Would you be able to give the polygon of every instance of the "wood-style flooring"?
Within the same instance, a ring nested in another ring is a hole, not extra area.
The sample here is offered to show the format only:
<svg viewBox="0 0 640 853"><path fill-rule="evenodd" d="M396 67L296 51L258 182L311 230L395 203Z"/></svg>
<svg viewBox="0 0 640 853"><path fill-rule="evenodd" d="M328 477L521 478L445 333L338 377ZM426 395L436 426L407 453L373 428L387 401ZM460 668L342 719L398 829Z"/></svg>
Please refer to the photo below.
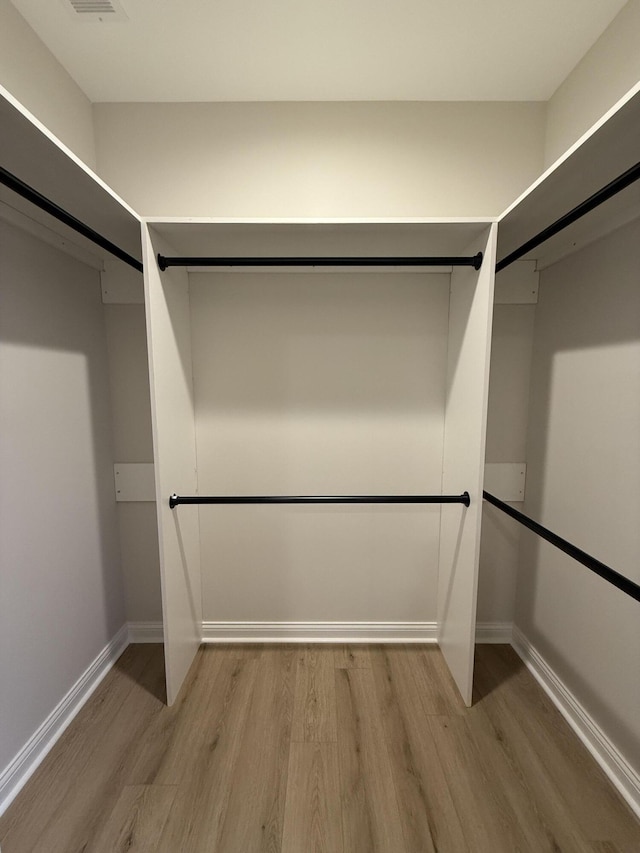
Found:
<svg viewBox="0 0 640 853"><path fill-rule="evenodd" d="M476 669L476 701L472 709L464 708L436 646L266 646L203 646L174 707L163 705L163 660L160 646L130 646L0 821L1 853L323 853L545 853L639 853L640 826L509 646L478 646Z"/></svg>

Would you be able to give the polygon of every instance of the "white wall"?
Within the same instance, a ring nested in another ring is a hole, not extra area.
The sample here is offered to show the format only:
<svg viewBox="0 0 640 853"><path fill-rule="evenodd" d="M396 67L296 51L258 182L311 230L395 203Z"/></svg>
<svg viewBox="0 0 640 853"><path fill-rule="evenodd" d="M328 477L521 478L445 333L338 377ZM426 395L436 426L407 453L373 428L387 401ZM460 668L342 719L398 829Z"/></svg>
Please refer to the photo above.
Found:
<svg viewBox="0 0 640 853"><path fill-rule="evenodd" d="M124 623L124 605L115 509L106 342L98 272L26 234L0 221L0 422L0 518L0 670L3 679L0 694L0 768L4 768Z"/></svg>
<svg viewBox="0 0 640 853"><path fill-rule="evenodd" d="M550 165L574 143L622 97L640 81L640 0L629 0L602 35L560 86L547 104L547 122L545 146L545 167Z"/></svg>
<svg viewBox="0 0 640 853"><path fill-rule="evenodd" d="M544 135L544 104L538 103L395 103L96 104L94 111L99 174L141 214L164 216L275 217L297 216L360 217L427 216L484 216L498 214L541 173Z"/></svg>
<svg viewBox="0 0 640 853"><path fill-rule="evenodd" d="M92 105L88 98L14 7L9 0L0 0L0 83L38 119L91 168L95 165L95 149L93 127Z"/></svg>
<svg viewBox="0 0 640 853"><path fill-rule="evenodd" d="M191 275L190 279L199 490L201 494L364 494L441 493L449 292L449 275L370 273L244 274ZM204 621L275 621L404 622L435 621L440 514L439 506L201 507L201 527Z"/></svg>
<svg viewBox="0 0 640 853"><path fill-rule="evenodd" d="M640 583L640 476L640 289L637 282L640 265L640 221L636 221L541 273L540 298L536 313L525 513L635 581ZM640 772L640 671L637 660L640 647L640 612L638 604L550 545L523 532L517 596L516 623L636 770Z"/></svg>

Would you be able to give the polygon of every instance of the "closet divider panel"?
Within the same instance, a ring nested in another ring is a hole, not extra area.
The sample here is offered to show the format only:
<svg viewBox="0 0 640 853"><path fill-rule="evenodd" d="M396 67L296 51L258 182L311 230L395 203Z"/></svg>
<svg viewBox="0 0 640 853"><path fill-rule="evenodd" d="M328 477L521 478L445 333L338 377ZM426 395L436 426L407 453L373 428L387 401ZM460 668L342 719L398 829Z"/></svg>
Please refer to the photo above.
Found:
<svg viewBox="0 0 640 853"><path fill-rule="evenodd" d="M485 234L485 238L473 243L466 254L483 251L482 269L457 268L452 272L449 319L449 340L442 491L446 494L469 490L471 501L468 509L458 505L442 508L441 518L438 593L438 642L465 703L471 706L479 554L490 351L497 225L493 223Z"/></svg>
<svg viewBox="0 0 640 853"><path fill-rule="evenodd" d="M202 627L201 581L198 512L188 506L170 510L169 497L171 493L197 494L196 450L191 353L191 333L188 276L186 270L174 268L161 273L156 262L157 252L171 254L172 250L143 224L145 295L151 394L156 493L160 555L167 697L169 706L174 702L200 644Z"/></svg>

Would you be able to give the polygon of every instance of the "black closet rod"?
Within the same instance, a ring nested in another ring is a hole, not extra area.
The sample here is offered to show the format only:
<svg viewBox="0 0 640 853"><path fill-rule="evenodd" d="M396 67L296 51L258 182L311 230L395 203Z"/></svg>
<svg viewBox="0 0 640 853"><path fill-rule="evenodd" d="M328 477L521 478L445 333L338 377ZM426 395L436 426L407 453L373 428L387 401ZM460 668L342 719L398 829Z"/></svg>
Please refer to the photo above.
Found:
<svg viewBox="0 0 640 853"><path fill-rule="evenodd" d="M79 233L140 272L144 271L142 263L49 199L5 169L0 166L0 182L16 193Z"/></svg>
<svg viewBox="0 0 640 853"><path fill-rule="evenodd" d="M565 214L497 263L496 272L500 271L532 250L615 195L640 178L640 161Z"/></svg>
<svg viewBox="0 0 640 853"><path fill-rule="evenodd" d="M577 561L634 599L640 602L640 586L574 545L487 492L483 491L484 499Z"/></svg>
<svg viewBox="0 0 640 853"><path fill-rule="evenodd" d="M159 269L163 271L172 266L229 267L291 267L304 266L339 267L422 266L472 266L476 271L480 269L482 262L482 251L475 255L466 257L428 257L422 256L412 257L289 257L168 257L158 254L157 258Z"/></svg>
<svg viewBox="0 0 640 853"><path fill-rule="evenodd" d="M459 503L468 507L470 503L469 493L465 491L460 495L381 495L333 496L179 496L173 493L169 499L169 505L171 509L182 504L426 504Z"/></svg>

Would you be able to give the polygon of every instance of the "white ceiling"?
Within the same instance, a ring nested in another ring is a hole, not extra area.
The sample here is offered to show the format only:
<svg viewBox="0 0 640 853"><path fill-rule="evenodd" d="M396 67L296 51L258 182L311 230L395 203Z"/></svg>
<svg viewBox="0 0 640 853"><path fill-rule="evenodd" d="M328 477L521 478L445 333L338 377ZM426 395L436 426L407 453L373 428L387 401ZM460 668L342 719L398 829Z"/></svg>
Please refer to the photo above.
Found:
<svg viewBox="0 0 640 853"><path fill-rule="evenodd" d="M547 100L620 10L626 0L121 0L130 20L124 22L92 23L78 21L69 10L68 0L13 0L14 5L93 102L334 100Z"/></svg>

